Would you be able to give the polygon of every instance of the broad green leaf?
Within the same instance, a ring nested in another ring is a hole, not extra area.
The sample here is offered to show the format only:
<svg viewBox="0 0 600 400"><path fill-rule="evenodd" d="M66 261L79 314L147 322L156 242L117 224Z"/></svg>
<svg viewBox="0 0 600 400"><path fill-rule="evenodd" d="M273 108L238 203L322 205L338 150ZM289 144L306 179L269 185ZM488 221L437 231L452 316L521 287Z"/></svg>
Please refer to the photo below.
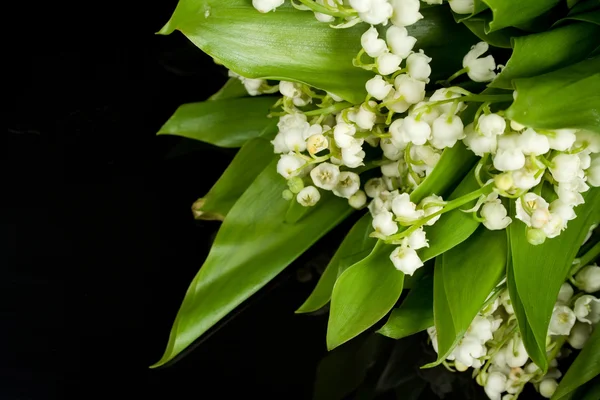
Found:
<svg viewBox="0 0 600 400"><path fill-rule="evenodd" d="M576 390L576 389L600 374L600 330L597 326L581 351L560 382L559 386L552 397L553 400L558 400L562 399L570 393ZM595 389L592 393L598 393L600 389Z"/></svg>
<svg viewBox="0 0 600 400"><path fill-rule="evenodd" d="M514 270L511 259L509 259L507 271L507 287L509 291L510 300L514 310L515 315L517 319L519 331L523 340L529 356L542 370L546 371L548 367L548 364L546 356L546 342L538 343L533 330L527 318L523 304L516 287L514 276ZM507 236L510 242L510 231L508 230Z"/></svg>
<svg viewBox="0 0 600 400"><path fill-rule="evenodd" d="M335 283L332 295L330 312L327 333L327 346L330 350L346 342L366 330L385 316L398 300L403 288L404 274L400 271L396 270L389 259L389 253L377 251L377 247L384 246L382 242L378 242L371 254L349 268L341 274Z"/></svg>
<svg viewBox="0 0 600 400"><path fill-rule="evenodd" d="M514 50L511 57L502 72L491 82L490 86L496 88L513 89L512 83L514 79L536 76L579 62L588 56L599 44L600 26L583 22L569 25L541 33L514 38L513 43Z"/></svg>
<svg viewBox="0 0 600 400"><path fill-rule="evenodd" d="M560 287L565 280L575 257L591 225L600 220L600 189L594 188L584 193L585 204L576 207L577 218L569 222L567 229L554 239L547 239L543 244L535 246L527 242L525 224L515 218L509 227L510 243L514 286L522 304L523 316L519 309L514 309L521 327L522 321L527 321L536 342L524 339L525 346L533 361L541 368L546 368L545 349L546 337L552 311L556 301ZM511 215L514 215L515 203L511 202ZM536 353L542 353L543 359L534 358Z"/></svg>
<svg viewBox="0 0 600 400"><path fill-rule="evenodd" d="M410 195L411 201L418 203L424 198L432 194L443 195L459 181L461 180L477 161L477 157L469 150L465 146L462 142L458 142L454 147L445 149L442 154L438 163L434 169L426 178Z"/></svg>
<svg viewBox="0 0 600 400"><path fill-rule="evenodd" d="M495 47L504 48L512 48L511 38L521 36L526 33L518 29L510 27L505 28L491 32L486 32L486 28L489 21L488 19L481 16L476 16L462 22L468 29L480 39Z"/></svg>
<svg viewBox="0 0 600 400"><path fill-rule="evenodd" d="M506 117L529 127L543 129L577 128L600 132L600 55L565 68L542 75L530 78L516 79L513 83L516 89L517 95L516 99L506 111Z"/></svg>
<svg viewBox="0 0 600 400"><path fill-rule="evenodd" d="M338 249L328 264L312 293L300 308L295 312L300 313L307 313L316 311L326 305L330 300L335 282L340 275L349 267L367 256L371 251L376 243L376 239L369 236L373 230L372 225L372 216L367 212L359 219L346 236Z"/></svg>
<svg viewBox="0 0 600 400"><path fill-rule="evenodd" d="M489 25L489 32L496 31L503 28L520 26L527 23L546 12L558 4L560 0L482 0L489 6L493 13L493 19Z"/></svg>
<svg viewBox="0 0 600 400"><path fill-rule="evenodd" d="M211 220L223 220L233 206L255 179L271 162L275 157L271 143L263 138L254 138L245 143L236 155L218 180L205 196L195 202L193 206L193 211L196 219Z"/></svg>
<svg viewBox="0 0 600 400"><path fill-rule="evenodd" d="M483 226L466 241L446 252L436 259L434 278L433 301L433 311L438 343L438 361L427 365L430 367L437 365L444 361L464 335L487 298L505 274L507 259L507 242L505 232L489 230Z"/></svg>
<svg viewBox="0 0 600 400"><path fill-rule="evenodd" d="M404 274L394 268L388 257L395 247L378 240L373 250L367 257L351 267L342 274L335 283L332 299L327 338L330 349L352 338L373 325L389 312L400 296L403 286ZM443 215L437 223L426 229L430 247L419 250L419 255L424 262L433 258L467 239L476 229L479 223L458 208ZM451 199L467 194L480 188L473 175L469 173L449 197ZM468 208L474 206L475 200L463 207ZM441 159L432 174L440 167ZM438 188L437 184L432 186L432 191ZM446 169L440 168L440 174Z"/></svg>
<svg viewBox="0 0 600 400"><path fill-rule="evenodd" d="M236 98L247 97L248 93L244 86L240 80L236 78L229 78L222 88L218 91L208 98L208 100L223 100Z"/></svg>
<svg viewBox="0 0 600 400"><path fill-rule="evenodd" d="M163 356L153 367L157 367L169 361L231 311L272 279L328 231L351 213L347 200L324 194L319 203L311 213L295 224L284 223L283 219L289 204L281 198L282 191L287 187L286 183L276 172L276 162L272 161L243 194L230 211L219 230L208 256L189 288L173 325L166 350Z"/></svg>
<svg viewBox="0 0 600 400"><path fill-rule="evenodd" d="M197 103L191 103L180 106L169 120L159 130L158 135L164 134L175 135L206 142L217 146L234 148L242 145L249 139L261 136L268 137L275 133L277 120L268 118L269 109L274 103L274 99L270 97L252 97L209 101Z"/></svg>
<svg viewBox="0 0 600 400"><path fill-rule="evenodd" d="M364 23L348 29L333 29L315 19L313 13L296 10L288 3L278 8L276 12L261 14L254 9L250 1L244 0L180 0L172 17L159 33L166 34L179 30L201 49L218 60L228 68L245 77L281 79L302 82L336 94L353 103L362 103L366 94L364 83L372 77L372 73L352 65L352 60L361 48L360 37L368 26ZM410 34L418 39L419 46L432 58L433 80L446 78L450 74L459 69L463 55L467 52L474 39L467 29L455 23L449 11L443 7L434 7L421 11L425 18L408 28Z"/></svg>
<svg viewBox="0 0 600 400"><path fill-rule="evenodd" d="M411 290L406 298L399 307L394 309L385 325L376 332L394 339L400 339L414 334L424 330L434 325L433 314L433 274L428 274L417 283L415 287Z"/></svg>

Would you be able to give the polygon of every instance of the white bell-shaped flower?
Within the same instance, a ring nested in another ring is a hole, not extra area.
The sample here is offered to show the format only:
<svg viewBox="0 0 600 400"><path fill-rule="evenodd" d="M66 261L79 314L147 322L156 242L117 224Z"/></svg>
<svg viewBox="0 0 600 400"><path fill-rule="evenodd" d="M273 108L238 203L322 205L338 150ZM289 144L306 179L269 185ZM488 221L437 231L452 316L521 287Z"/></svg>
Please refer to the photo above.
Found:
<svg viewBox="0 0 600 400"><path fill-rule="evenodd" d="M474 129L474 124L470 123L464 128L464 132L465 136L463 141L469 150L482 158L486 153L495 153L497 148L497 139L495 135L491 135L487 136L481 134Z"/></svg>
<svg viewBox="0 0 600 400"><path fill-rule="evenodd" d="M359 128L366 130L371 130L376 122L377 115L367 107L364 102L359 108L357 112L355 117L355 121ZM373 101L369 101L368 105L372 108L378 104Z"/></svg>
<svg viewBox="0 0 600 400"><path fill-rule="evenodd" d="M338 182L340 174L339 166L329 163L325 162L318 165L310 171L310 175L312 179L314 184L321 189L330 190L334 189Z"/></svg>
<svg viewBox="0 0 600 400"><path fill-rule="evenodd" d="M469 327L466 333L469 337L475 338L483 344L492 339L493 338L492 325L491 321L487 318L480 315L476 315Z"/></svg>
<svg viewBox="0 0 600 400"><path fill-rule="evenodd" d="M403 156L403 149L399 149L391 138L385 138L380 141L380 146L382 150L385 157L393 161L400 160Z"/></svg>
<svg viewBox="0 0 600 400"><path fill-rule="evenodd" d="M452 99L459 99L463 95L452 88L442 88L437 90L433 93L429 99L430 102L440 101L444 101ZM448 102L446 103L437 105L441 112L448 114L450 113L453 106L452 102ZM466 106L463 102L459 102L456 108L456 112L462 111Z"/></svg>
<svg viewBox="0 0 600 400"><path fill-rule="evenodd" d="M600 290L600 267L595 264L583 267L575 276L575 281L578 287L582 290L588 293L594 293Z"/></svg>
<svg viewBox="0 0 600 400"><path fill-rule="evenodd" d="M328 148L329 143L327 138L321 134L310 136L307 140L306 145L308 152L313 155Z"/></svg>
<svg viewBox="0 0 600 400"><path fill-rule="evenodd" d="M274 10L278 7L281 6L284 2L284 0L252 0L252 4L255 9L262 13L266 13Z"/></svg>
<svg viewBox="0 0 600 400"><path fill-rule="evenodd" d="M392 89L388 95L384 100L384 102L389 110L393 111L396 113L404 113L410 108L411 104L406 101L400 92L399 92L394 89Z"/></svg>
<svg viewBox="0 0 600 400"><path fill-rule="evenodd" d="M389 128L389 133L391 134L393 143L399 150L404 150L409 142L407 134L404 129L404 119L400 118L393 121Z"/></svg>
<svg viewBox="0 0 600 400"><path fill-rule="evenodd" d="M334 195L344 198L349 198L353 195L359 190L360 186L360 179L359 175L353 172L349 171L342 171L339 176L338 182L333 191Z"/></svg>
<svg viewBox="0 0 600 400"><path fill-rule="evenodd" d="M482 135L487 136L491 136L502 135L506 128L506 120L498 114L492 113L485 115L481 115L478 120L478 130Z"/></svg>
<svg viewBox="0 0 600 400"><path fill-rule="evenodd" d="M306 150L306 141L303 136L303 132L299 130L295 129L287 131L284 135L284 139L286 147L290 149L290 151L297 151L301 152Z"/></svg>
<svg viewBox="0 0 600 400"><path fill-rule="evenodd" d="M549 142L547 136L539 134L532 129L528 127L518 138L518 145L523 153L527 155L532 155L537 156L542 155L548 152L550 148Z"/></svg>
<svg viewBox="0 0 600 400"><path fill-rule="evenodd" d="M552 213L550 214L560 217L564 222L572 220L576 218L576 214L572 206L565 203L559 199L550 203L549 210Z"/></svg>
<svg viewBox="0 0 600 400"><path fill-rule="evenodd" d="M380 178L370 178L365 184L364 188L367 196L371 198L377 198L386 188L384 183L382 179Z"/></svg>
<svg viewBox="0 0 600 400"><path fill-rule="evenodd" d="M474 359L479 358L485 356L486 352L486 347L476 338L465 336L459 343L454 350L453 353L455 356L456 360L469 367L473 365Z"/></svg>
<svg viewBox="0 0 600 400"><path fill-rule="evenodd" d="M452 11L458 14L470 14L474 12L474 0L449 0L449 4Z"/></svg>
<svg viewBox="0 0 600 400"><path fill-rule="evenodd" d="M360 209L365 206L365 205L367 201L367 197L364 191L360 190L359 189L356 193L349 197L348 202L350 206L356 209Z"/></svg>
<svg viewBox="0 0 600 400"><path fill-rule="evenodd" d="M433 146L438 149L443 149L447 147L453 147L457 141L465 137L463 124L461 119L456 116L450 116L446 114L443 114L433 122L431 135L432 137L430 141Z"/></svg>
<svg viewBox="0 0 600 400"><path fill-rule="evenodd" d="M580 187L579 183L580 181L577 177L574 181L560 183L554 187L555 191L559 198L562 202L571 206L576 206L584 203L584 199L580 192ZM586 187L585 182L581 181Z"/></svg>
<svg viewBox="0 0 600 400"><path fill-rule="evenodd" d="M591 163L591 157L589 152L585 151L582 151L576 154L579 157L580 161L580 167L583 171L590 167Z"/></svg>
<svg viewBox="0 0 600 400"><path fill-rule="evenodd" d="M395 215L401 220L406 223L411 223L424 216L423 210L416 210L416 204L411 201L408 193L403 193L396 197L395 197L392 203L392 210Z"/></svg>
<svg viewBox="0 0 600 400"><path fill-rule="evenodd" d="M442 112L441 108L437 106L433 106L424 101L422 101L411 107L410 114L431 125L435 119L439 117Z"/></svg>
<svg viewBox="0 0 600 400"><path fill-rule="evenodd" d="M566 305L573 296L574 292L573 288L569 283L565 282L561 285L557 299L558 303Z"/></svg>
<svg viewBox="0 0 600 400"><path fill-rule="evenodd" d="M443 206L439 205L439 204L444 202L443 197L433 194L422 199L419 205L419 209L423 210L424 217L427 217L438 212L442 210ZM441 218L441 214L428 220L424 225L432 226Z"/></svg>
<svg viewBox="0 0 600 400"><path fill-rule="evenodd" d="M302 94L302 90L301 92L300 87L297 83L286 81L280 81L279 84L279 90L282 95L288 97L292 98L301 96Z"/></svg>
<svg viewBox="0 0 600 400"><path fill-rule="evenodd" d="M417 145L413 145L410 150L410 156L413 161L418 164L412 164L413 170L417 173L426 175L430 173L436 165L439 160L441 156L440 152L436 152L434 148L430 146L426 145L421 146Z"/></svg>
<svg viewBox="0 0 600 400"><path fill-rule="evenodd" d="M390 259L392 262L395 268L401 271L407 275L413 275L415 271L424 265L417 253L416 250L406 246L399 246L394 249L390 255Z"/></svg>
<svg viewBox="0 0 600 400"><path fill-rule="evenodd" d="M403 127L406 139L414 144L419 145L424 145L431 137L431 127L426 122L421 120L417 120L414 116L410 115L404 118Z"/></svg>
<svg viewBox="0 0 600 400"><path fill-rule="evenodd" d="M365 11L358 14L360 19L365 22L376 25L382 24L383 25L387 24L388 19L392 16L393 11L392 7L387 0L370 0L370 7Z"/></svg>
<svg viewBox="0 0 600 400"><path fill-rule="evenodd" d="M553 177L556 181L560 183L572 181L577 177L581 170L580 165L581 161L579 157L575 154L564 154L564 153L556 156L551 160L553 165L550 168Z"/></svg>
<svg viewBox="0 0 600 400"><path fill-rule="evenodd" d="M302 168L306 163L306 161L294 153L290 152L292 153L286 154L282 154L277 164L277 172L281 175L286 179L297 176L300 174Z"/></svg>
<svg viewBox="0 0 600 400"><path fill-rule="evenodd" d="M463 68L467 68L467 73L470 79L476 82L488 82L494 79L497 74L493 71L496 69L496 65L493 56L489 55L483 58L479 58L489 49L489 45L485 42L480 42L471 47L471 50L467 53L463 59Z"/></svg>
<svg viewBox="0 0 600 400"><path fill-rule="evenodd" d="M413 249L416 250L426 247L429 247L428 241L426 237L426 234L422 227L412 232L407 238L407 246Z"/></svg>
<svg viewBox="0 0 600 400"><path fill-rule="evenodd" d="M368 12L369 10L372 6L372 0L349 0L349 3L352 8L359 13Z"/></svg>
<svg viewBox="0 0 600 400"><path fill-rule="evenodd" d="M600 322L600 299L597 298L591 295L583 295L576 300L574 304L574 311L575 315L579 321L590 324L595 324Z"/></svg>
<svg viewBox="0 0 600 400"><path fill-rule="evenodd" d="M526 161L525 156L519 147L518 140L519 142L519 134L505 134L498 137L498 147L493 160L493 164L495 168L501 171L512 171L520 169L524 167Z"/></svg>
<svg viewBox="0 0 600 400"><path fill-rule="evenodd" d="M281 153L286 153L290 152L290 150L287 145L285 141L285 134L281 132L279 132L271 142L274 148L274 153L280 154Z"/></svg>
<svg viewBox="0 0 600 400"><path fill-rule="evenodd" d="M592 157L589 168L585 171L585 175L587 179L587 183L592 186L596 187L600 187L600 154L596 153Z"/></svg>
<svg viewBox="0 0 600 400"><path fill-rule="evenodd" d="M318 12L314 12L315 17L319 22L328 23L335 21L335 17L325 14ZM336 6L335 0L316 0L316 3L320 5L328 5L332 7Z"/></svg>
<svg viewBox="0 0 600 400"><path fill-rule="evenodd" d="M419 12L420 6L420 0L389 0L391 4L393 9L393 13L391 19L392 23L397 26L408 26L413 24L423 18L423 15Z"/></svg>
<svg viewBox="0 0 600 400"><path fill-rule="evenodd" d="M541 181L543 174L538 174L537 171L532 171L526 166L516 171L512 171L511 175L513 180L513 186L518 189L528 190L538 185Z"/></svg>
<svg viewBox="0 0 600 400"><path fill-rule="evenodd" d="M550 216L549 209L549 205L545 199L534 193L528 192L516 201L516 217L525 223L528 227L540 228L547 222Z"/></svg>
<svg viewBox="0 0 600 400"><path fill-rule="evenodd" d="M393 219L393 215L391 212L384 210L373 217L372 225L375 231L379 233L384 236L389 236L395 234L398 230L398 226Z"/></svg>
<svg viewBox="0 0 600 400"><path fill-rule="evenodd" d="M542 397L550 399L554 394L558 386L557 380L553 379L545 379L540 382L539 388L539 392Z"/></svg>
<svg viewBox="0 0 600 400"><path fill-rule="evenodd" d="M406 28L394 25L392 25L387 29L386 34L386 40L391 52L401 57L402 59L406 59L410 54L417 40L415 37L409 36Z"/></svg>
<svg viewBox="0 0 600 400"><path fill-rule="evenodd" d="M392 53L384 53L379 55L376 60L376 64L378 72L382 75L388 75L392 74L400 69L400 63L402 62L402 58Z"/></svg>
<svg viewBox="0 0 600 400"><path fill-rule="evenodd" d="M367 81L365 85L367 92L373 97L379 100L383 100L389 93L393 87L393 85L385 81L381 75L376 75L376 76Z"/></svg>
<svg viewBox="0 0 600 400"><path fill-rule="evenodd" d="M582 349L585 345L591 335L592 329L593 329L591 325L587 323L577 321L574 325L569 336L567 340L570 345L575 349Z"/></svg>
<svg viewBox="0 0 600 400"><path fill-rule="evenodd" d="M345 123L346 122L340 122L334 127L333 132L335 142L338 147L342 149L351 147L355 142L354 136L356 132L356 129L354 125Z"/></svg>
<svg viewBox="0 0 600 400"><path fill-rule="evenodd" d="M378 31L372 25L368 30L363 33L361 37L361 46L369 56L375 58L379 56L388 51L386 42L378 37Z"/></svg>
<svg viewBox="0 0 600 400"><path fill-rule="evenodd" d="M549 324L548 335L560 335L564 336L569 335L571 330L577 319L573 311L568 307L564 305L555 305L553 311Z"/></svg>
<svg viewBox="0 0 600 400"><path fill-rule="evenodd" d="M529 357L524 345L523 341L520 337L516 336L509 340L503 351L505 352L505 359L508 366L512 368L523 367L529 358Z"/></svg>
<svg viewBox="0 0 600 400"><path fill-rule="evenodd" d="M569 129L560 129L552 132L553 134L548 136L549 145L551 149L561 151L566 151L572 147L576 140L575 130Z"/></svg>
<svg viewBox="0 0 600 400"><path fill-rule="evenodd" d="M393 162L392 162L381 165L381 172L384 177L400 177L401 175L401 165L399 161L395 161Z"/></svg>
<svg viewBox="0 0 600 400"><path fill-rule="evenodd" d="M410 54L406 60L406 64L409 76L414 79L429 83L430 80L429 77L431 74L431 68L429 64L433 58L428 57L421 49L419 53L414 53Z"/></svg>
<svg viewBox="0 0 600 400"><path fill-rule="evenodd" d="M364 164L364 158L366 154L363 150L362 152L360 145L362 144L362 139L361 141L348 148L343 148L341 152L342 154L342 158L343 164L350 168L356 168Z"/></svg>
<svg viewBox="0 0 600 400"><path fill-rule="evenodd" d="M407 103L411 104L415 104L420 102L424 99L425 95L425 82L415 79L411 77L407 74L400 74L394 79L394 84L396 91Z"/></svg>
<svg viewBox="0 0 600 400"><path fill-rule="evenodd" d="M488 375L484 386L484 390L486 394L490 400L501 400L501 395L505 390L507 382L507 376L500 372L492 372Z"/></svg>
<svg viewBox="0 0 600 400"><path fill-rule="evenodd" d="M298 203L305 207L310 207L316 205L320 198L321 197L318 189L313 186L306 186L297 194L296 198Z"/></svg>
<svg viewBox="0 0 600 400"><path fill-rule="evenodd" d="M496 199L489 202L485 202L480 211L481 215L484 219L483 223L486 228L492 230L501 230L506 228L513 220L509 217L506 209L500 200L501 199Z"/></svg>

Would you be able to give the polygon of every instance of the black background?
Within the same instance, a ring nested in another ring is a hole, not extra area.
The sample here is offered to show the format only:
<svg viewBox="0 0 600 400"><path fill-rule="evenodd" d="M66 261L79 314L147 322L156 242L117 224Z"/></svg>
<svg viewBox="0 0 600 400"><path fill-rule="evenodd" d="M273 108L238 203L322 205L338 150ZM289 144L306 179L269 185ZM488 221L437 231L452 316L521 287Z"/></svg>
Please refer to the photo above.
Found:
<svg viewBox="0 0 600 400"><path fill-rule="evenodd" d="M4 51L7 136L2 148L2 195L0 291L3 297L0 330L0 399L43 399L128 397L143 398L231 398L239 396L273 399L310 399L317 365L325 353L326 315L299 316L293 313L314 287L315 277L307 283L297 277L309 266L322 265L349 226L347 222L233 314L236 318L221 324L217 335L206 335L202 343L173 366L155 370L147 368L161 357L173 319L188 285L205 258L219 223L193 221L190 209L192 202L207 192L235 152L196 145L193 152L174 157L172 151L179 139L154 135L179 104L206 99L225 82L227 74L177 32L165 38L154 34L167 20L176 4L175 0L159 2L67 3L28 3L6 15L9 44ZM456 398L468 397L458 392Z"/></svg>

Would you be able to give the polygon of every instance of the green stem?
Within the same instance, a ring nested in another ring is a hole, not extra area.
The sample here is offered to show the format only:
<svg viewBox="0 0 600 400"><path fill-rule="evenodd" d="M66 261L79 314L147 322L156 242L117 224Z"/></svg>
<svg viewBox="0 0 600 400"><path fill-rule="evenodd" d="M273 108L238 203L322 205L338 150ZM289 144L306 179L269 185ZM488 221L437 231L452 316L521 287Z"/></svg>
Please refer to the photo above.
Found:
<svg viewBox="0 0 600 400"><path fill-rule="evenodd" d="M561 336L556 340L555 345L548 355L548 363L549 363L554 359L555 359L562 347L565 343L567 339L568 336Z"/></svg>
<svg viewBox="0 0 600 400"><path fill-rule="evenodd" d="M303 113L307 116L312 116L317 115L334 113L335 112L340 111L349 107L353 105L352 104L348 102L340 102L325 108L308 111L307 111Z"/></svg>
<svg viewBox="0 0 600 400"><path fill-rule="evenodd" d="M447 79L445 81L441 81L440 83L445 86L449 85L451 81L468 72L468 68L464 68L460 70L459 70L452 75Z"/></svg>

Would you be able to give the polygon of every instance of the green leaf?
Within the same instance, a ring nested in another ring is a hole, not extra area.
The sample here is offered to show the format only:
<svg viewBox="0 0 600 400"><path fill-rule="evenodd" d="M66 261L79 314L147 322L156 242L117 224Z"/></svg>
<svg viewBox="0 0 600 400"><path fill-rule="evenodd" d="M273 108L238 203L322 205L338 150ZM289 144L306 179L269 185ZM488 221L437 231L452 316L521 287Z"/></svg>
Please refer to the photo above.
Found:
<svg viewBox="0 0 600 400"><path fill-rule="evenodd" d="M424 198L432 194L443 195L459 181L472 167L476 163L477 157L469 150L465 146L462 142L459 142L451 148L446 148L443 152L438 163L434 169L426 178L410 195L411 201L418 203Z"/></svg>
<svg viewBox="0 0 600 400"><path fill-rule="evenodd" d="M289 3L279 7L276 12L261 14L254 9L250 1L244 0L180 0L172 17L159 33L168 34L178 29L203 51L217 59L228 68L245 77L281 79L301 82L336 94L353 103L362 103L366 94L364 83L372 77L372 73L352 65L352 60L361 48L360 37L368 26L364 23L348 29L333 29L315 19L313 13L296 10ZM418 39L419 46L433 59L432 68L435 73L431 80L442 79L461 68L461 59L476 39L461 25L455 24L450 12L445 7L434 7L421 11L425 18L408 28L410 34Z"/></svg>
<svg viewBox="0 0 600 400"><path fill-rule="evenodd" d="M482 16L477 16L463 21L463 24L474 34L480 39L495 47L504 48L512 48L511 38L521 36L526 33L518 29L510 27L490 32L486 32L486 29L489 19Z"/></svg>
<svg viewBox="0 0 600 400"><path fill-rule="evenodd" d="M217 146L233 148L242 146L249 139L261 136L270 137L275 133L277 120L268 118L269 108L273 105L274 101L272 97L257 97L253 98L240 98L209 101L185 104L179 107L173 115L159 130L158 135L164 134L175 135L206 142Z"/></svg>
<svg viewBox="0 0 600 400"><path fill-rule="evenodd" d="M489 230L482 226L479 230L463 243L444 253L436 259L434 278L433 301L433 311L438 343L438 360L426 366L431 367L438 365L446 359L464 335L490 294L504 276L507 262L507 242L505 232Z"/></svg>
<svg viewBox="0 0 600 400"><path fill-rule="evenodd" d="M366 258L346 270L337 280L334 287L327 335L328 347L333 348L357 335L377 322L392 308L400 296L403 286L404 274L394 268L388 257L395 247L378 240L373 250ZM420 257L424 262L444 252L465 240L475 231L479 223L458 208L443 215L437 223L430 227L425 228L431 246L418 251ZM479 189L473 174L469 173L448 199L452 199ZM448 157L443 165L440 161L432 173L444 174L448 172L444 167L450 162ZM431 190L439 189L441 181L431 186ZM460 160L453 160L454 164L451 168L457 168ZM472 207L475 201L464 206L467 208Z"/></svg>
<svg viewBox="0 0 600 400"><path fill-rule="evenodd" d="M222 88L218 91L208 98L208 100L225 100L229 99L247 97L248 93L243 84L239 79L235 78L229 78Z"/></svg>
<svg viewBox="0 0 600 400"><path fill-rule="evenodd" d="M194 215L196 219L211 220L223 220L237 201L254 180L271 162L275 157L271 143L263 138L254 138L245 143L236 155L218 180L204 197L196 201L193 206Z"/></svg>
<svg viewBox="0 0 600 400"><path fill-rule="evenodd" d="M513 82L517 92L517 98L506 111L506 117L533 128L544 129L577 128L600 132L600 56L595 57L559 70L535 77L518 79Z"/></svg>
<svg viewBox="0 0 600 400"><path fill-rule="evenodd" d="M289 204L280 197L287 184L276 172L276 162L272 161L233 206L219 230L206 261L190 285L172 328L164 356L152 367L157 367L169 361L231 311L272 279L328 231L350 214L351 210L346 200L330 195L324 195L311 213L295 224L282 223Z"/></svg>
<svg viewBox="0 0 600 400"><path fill-rule="evenodd" d="M383 246L383 242L378 242L371 254L342 273L335 283L332 295L330 312L327 333L327 346L330 350L346 342L366 330L385 316L398 300L403 288L404 274L396 269L390 261L388 252L377 251L378 247Z"/></svg>
<svg viewBox="0 0 600 400"><path fill-rule="evenodd" d="M551 316L558 294L560 287L565 280L575 257L591 225L600 220L600 189L594 188L584 193L585 204L576 207L577 218L569 222L567 229L554 239L547 239L543 244L535 246L528 243L526 236L526 227L524 223L516 219L509 225L509 231L514 287L522 305L522 311L515 307L515 312L522 332L524 320L530 328L534 340L524 337L524 344L533 361L544 370L548 366L545 354L547 332ZM515 202L511 202L511 215L515 215Z"/></svg>
<svg viewBox="0 0 600 400"><path fill-rule="evenodd" d="M434 325L433 312L433 274L428 274L417 283L415 287L411 290L406 298L399 307L394 309L385 325L376 332L386 336L395 339L400 339L422 331Z"/></svg>
<svg viewBox="0 0 600 400"><path fill-rule="evenodd" d="M514 27L525 24L530 21L551 9L561 1L559 0L483 0L491 9L493 13L493 19L489 25L489 32L496 31L503 28L510 27Z"/></svg>
<svg viewBox="0 0 600 400"><path fill-rule="evenodd" d="M307 313L316 311L326 305L330 300L335 282L340 275L350 266L365 258L371 251L376 243L376 239L369 236L373 230L372 225L372 217L368 212L359 219L346 236L338 249L328 264L312 293L296 313Z"/></svg>
<svg viewBox="0 0 600 400"><path fill-rule="evenodd" d="M587 23L575 23L546 32L519 37L513 39L514 51L506 66L498 76L491 82L490 86L496 88L513 89L512 83L514 79L536 76L576 63L586 58L599 45L600 26Z"/></svg>
<svg viewBox="0 0 600 400"><path fill-rule="evenodd" d="M552 397L552 400L559 400L594 378L600 374L600 330L596 327L584 347L579 354L562 379L556 391ZM600 392L600 385L596 384L596 388L592 390L592 394ZM593 398L597 399L598 397Z"/></svg>

